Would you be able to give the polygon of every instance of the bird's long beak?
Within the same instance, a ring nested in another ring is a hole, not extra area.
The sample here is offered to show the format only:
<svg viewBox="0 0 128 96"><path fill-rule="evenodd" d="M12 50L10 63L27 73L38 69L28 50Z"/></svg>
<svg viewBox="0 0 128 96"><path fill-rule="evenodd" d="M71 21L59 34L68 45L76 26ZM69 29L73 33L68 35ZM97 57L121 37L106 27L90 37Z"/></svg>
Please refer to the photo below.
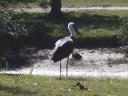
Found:
<svg viewBox="0 0 128 96"><path fill-rule="evenodd" d="M74 27L76 31L76 33L80 36L82 36L76 27Z"/></svg>

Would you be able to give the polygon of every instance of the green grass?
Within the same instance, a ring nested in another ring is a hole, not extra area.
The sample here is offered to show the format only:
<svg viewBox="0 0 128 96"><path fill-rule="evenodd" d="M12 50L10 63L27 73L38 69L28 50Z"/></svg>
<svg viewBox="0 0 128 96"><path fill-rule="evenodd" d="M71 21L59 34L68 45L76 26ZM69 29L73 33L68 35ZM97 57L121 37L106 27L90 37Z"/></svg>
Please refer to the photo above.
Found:
<svg viewBox="0 0 128 96"><path fill-rule="evenodd" d="M38 6L36 5L40 6L38 4L40 0L1 0L0 3L0 5L6 4L7 6L12 7L22 7L20 8L25 7L29 7L27 8L31 7L29 8L36 6L34 5Z"/></svg>
<svg viewBox="0 0 128 96"><path fill-rule="evenodd" d="M89 5L96 6L127 6L128 4L128 0L78 0L80 1L76 0L63 0L62 5L64 6L75 7L80 6L78 7L85 6L91 6Z"/></svg>
<svg viewBox="0 0 128 96"><path fill-rule="evenodd" d="M98 33L101 37L101 33L104 33L104 35L108 33L113 35L114 33L118 33L120 28L119 27L121 22L120 18L123 16L127 16L128 15L127 13L128 11L109 11L87 11L83 12L74 12L64 13L64 17L62 18L52 18L46 13L33 13L17 14L13 15L13 19L15 20L19 20L20 23L20 19L24 20L25 23L31 26L32 25L34 26L32 27L33 29L35 25L37 27L34 29L38 29L35 31L40 31L43 29L42 26L48 27L48 30L53 32L49 33L52 34L55 36L63 35L67 34L67 23L70 21L74 21L78 27L80 32L83 34L81 35L86 35L87 36L91 34L98 35ZM43 31L47 31L46 29ZM88 34L86 34L85 33L87 32ZM41 30L37 30L40 29L42 29ZM38 26L39 25L41 26Z"/></svg>
<svg viewBox="0 0 128 96"><path fill-rule="evenodd" d="M67 26L68 22L73 21L77 24L76 25L82 36L83 37L78 36L79 39L84 38L82 39L85 39L80 41L84 43L81 45L85 45L87 41L88 42L87 45L90 44L94 45L95 44L106 44L107 46L107 43L102 43L104 42L108 42L108 44L110 44L115 45L111 42L118 43L117 37L120 32L120 28L121 22L122 17L127 17L128 15L128 11L108 11L102 10L97 11L93 10L93 11L72 12L69 12L63 13L63 17L61 18L54 18L49 16L49 13L27 13L19 14L21 13L12 14L12 21L20 22L24 22L22 23L26 24L26 28L30 31L28 31L28 38L27 42L29 42L32 44L39 44L39 45L43 43L47 45L53 46L54 43L57 39L65 36L68 35L68 31ZM11 14L4 14L8 16ZM4 16L3 14L2 16ZM48 42L50 43L47 43Z"/></svg>
<svg viewBox="0 0 128 96"><path fill-rule="evenodd" d="M46 13L43 14L39 13L34 13L28 14L30 13L22 14L18 14L14 15L14 19L19 19L17 20L23 19L30 28L31 25L32 30L37 32L41 32L45 31L48 34L55 37L66 36L64 35L68 34L67 29L67 23L70 21L74 21L79 30L83 37L97 37L112 36L117 35L119 32L121 21L121 19L119 19L123 16L127 16L128 15L127 13L128 11L87 11L83 12L74 12L64 13L64 17L62 18L52 18ZM22 19L21 17L22 15ZM41 26L38 26L39 25Z"/></svg>
<svg viewBox="0 0 128 96"><path fill-rule="evenodd" d="M37 76L13 75L0 75L0 96L127 96L128 82L128 80L107 79L83 79L85 80L77 79L69 79L65 80L65 79L60 80L56 78L46 77ZM82 91L77 87L74 87L74 86L78 80L79 81L85 86L90 90L86 90Z"/></svg>
<svg viewBox="0 0 128 96"><path fill-rule="evenodd" d="M128 4L128 0L62 0L62 6L71 7L76 7L87 6L91 6L89 5L94 6L127 6ZM10 0L12 1L8 0L3 0L9 2L10 6L11 4L15 6L12 6L12 7L16 6L14 7L39 7L39 2L42 0ZM47 0L48 2L51 0Z"/></svg>

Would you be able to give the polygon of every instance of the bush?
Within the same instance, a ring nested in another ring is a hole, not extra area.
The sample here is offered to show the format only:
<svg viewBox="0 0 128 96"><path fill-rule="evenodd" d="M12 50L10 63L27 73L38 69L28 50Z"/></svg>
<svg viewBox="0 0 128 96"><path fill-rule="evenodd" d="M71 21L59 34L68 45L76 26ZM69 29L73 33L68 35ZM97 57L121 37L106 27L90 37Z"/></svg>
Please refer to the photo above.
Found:
<svg viewBox="0 0 128 96"><path fill-rule="evenodd" d="M124 17L123 19L122 17L122 23L121 24L120 31L119 38L122 44L128 44L128 17Z"/></svg>
<svg viewBox="0 0 128 96"><path fill-rule="evenodd" d="M49 2L50 1L45 0L41 0L43 1L40 1L39 5L41 8L46 10L48 8Z"/></svg>
<svg viewBox="0 0 128 96"><path fill-rule="evenodd" d="M5 36L9 38L17 38L24 35L27 35L27 29L26 31L25 26L25 25L21 23L23 22L19 22L13 21L11 16L2 16L2 18L0 18L0 37L5 37Z"/></svg>
<svg viewBox="0 0 128 96"><path fill-rule="evenodd" d="M17 41L18 38L22 37L27 35L27 31L23 22L18 22L12 19L12 15L10 14L13 14L13 9L12 11L10 10L4 10L4 7L2 10L4 11L0 11L0 66L2 61L3 62L4 61L7 65L7 61L6 58L8 54L8 51L7 50L11 49L9 48L10 44L12 47L13 43L10 41L12 40Z"/></svg>

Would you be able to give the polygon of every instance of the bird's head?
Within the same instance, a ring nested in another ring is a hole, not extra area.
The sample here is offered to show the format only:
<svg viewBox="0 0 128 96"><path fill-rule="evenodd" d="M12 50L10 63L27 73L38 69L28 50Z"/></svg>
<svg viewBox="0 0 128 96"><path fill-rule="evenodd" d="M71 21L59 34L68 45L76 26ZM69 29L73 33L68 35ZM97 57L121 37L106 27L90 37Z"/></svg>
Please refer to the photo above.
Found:
<svg viewBox="0 0 128 96"><path fill-rule="evenodd" d="M76 27L74 22L70 22L68 23L68 27L70 34L70 36L76 38L76 33L80 35L80 34Z"/></svg>
<svg viewBox="0 0 128 96"><path fill-rule="evenodd" d="M68 26L72 26L76 24L75 23L71 21L71 22L68 23Z"/></svg>

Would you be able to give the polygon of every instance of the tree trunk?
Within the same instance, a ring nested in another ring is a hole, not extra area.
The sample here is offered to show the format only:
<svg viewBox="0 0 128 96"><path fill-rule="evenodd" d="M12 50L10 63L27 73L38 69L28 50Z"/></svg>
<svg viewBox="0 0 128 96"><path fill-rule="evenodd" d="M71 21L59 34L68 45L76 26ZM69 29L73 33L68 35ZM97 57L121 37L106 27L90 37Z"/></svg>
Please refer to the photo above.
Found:
<svg viewBox="0 0 128 96"><path fill-rule="evenodd" d="M61 16L62 15L61 8L61 0L51 0L50 7L51 5L51 10L50 14L54 16Z"/></svg>

